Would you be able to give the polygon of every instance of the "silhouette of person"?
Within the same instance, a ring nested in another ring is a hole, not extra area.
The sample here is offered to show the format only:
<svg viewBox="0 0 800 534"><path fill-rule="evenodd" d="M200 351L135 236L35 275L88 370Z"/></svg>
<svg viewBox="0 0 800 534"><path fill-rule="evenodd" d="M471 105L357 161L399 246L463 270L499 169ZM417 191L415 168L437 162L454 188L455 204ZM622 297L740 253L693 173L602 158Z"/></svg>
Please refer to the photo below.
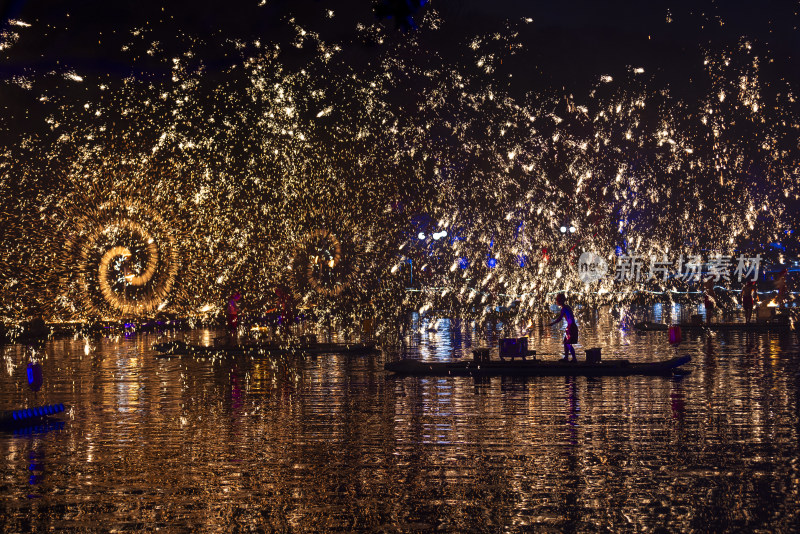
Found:
<svg viewBox="0 0 800 534"><path fill-rule="evenodd" d="M741 291L741 303L744 310L746 323L749 323L751 319L755 301L757 300L757 288L754 280L749 279L745 284Z"/></svg>
<svg viewBox="0 0 800 534"><path fill-rule="evenodd" d="M575 350L573 344L578 342L578 328L572 308L566 304L565 294L559 293L556 297L556 304L562 308L557 319L551 323L550 326L556 325L562 320L567 320L567 326L564 339L564 361L568 361L570 354L573 362L577 361Z"/></svg>

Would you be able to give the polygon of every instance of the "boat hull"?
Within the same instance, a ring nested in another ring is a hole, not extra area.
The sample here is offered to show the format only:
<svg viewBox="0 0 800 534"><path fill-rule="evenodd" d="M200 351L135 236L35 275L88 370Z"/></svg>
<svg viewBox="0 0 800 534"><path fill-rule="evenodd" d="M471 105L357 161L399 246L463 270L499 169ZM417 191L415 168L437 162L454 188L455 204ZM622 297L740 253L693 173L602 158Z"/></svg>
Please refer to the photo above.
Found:
<svg viewBox="0 0 800 534"><path fill-rule="evenodd" d="M677 325L683 330L703 330L726 331L751 331L760 332L783 331L791 331L792 325L787 322L752 322L750 323L684 323ZM667 331L669 328L668 324L644 322L635 324L635 328L640 331Z"/></svg>
<svg viewBox="0 0 800 534"><path fill-rule="evenodd" d="M641 375L671 375L677 368L691 361L690 355L686 355L659 362L641 363L632 363L627 360L609 360L597 363L531 360L517 361L497 361L479 362L471 361L449 362L423 362L416 360L403 360L387 363L385 369L398 375L415 376L618 376Z"/></svg>

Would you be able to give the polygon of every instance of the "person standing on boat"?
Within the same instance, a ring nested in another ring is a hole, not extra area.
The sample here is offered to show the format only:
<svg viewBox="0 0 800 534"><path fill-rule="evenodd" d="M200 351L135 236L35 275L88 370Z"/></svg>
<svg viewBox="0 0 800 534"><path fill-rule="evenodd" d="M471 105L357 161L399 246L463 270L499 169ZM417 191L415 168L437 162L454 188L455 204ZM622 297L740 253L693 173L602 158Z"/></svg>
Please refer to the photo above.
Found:
<svg viewBox="0 0 800 534"><path fill-rule="evenodd" d="M711 323L711 318L714 313L716 302L716 294L714 288L714 276L709 275L704 283L704 289L703 293L705 310L706 310L706 322Z"/></svg>
<svg viewBox="0 0 800 534"><path fill-rule="evenodd" d="M567 325L564 340L564 356L563 361L568 361L570 354L573 362L576 362L576 354L573 345L578 342L578 328L572 308L566 304L565 294L559 293L556 297L556 304L562 308L557 319L549 325L553 326L566 319Z"/></svg>
<svg viewBox="0 0 800 534"><path fill-rule="evenodd" d="M239 318L239 300L241 299L241 295L239 292L235 292L228 301L227 306L228 345L233 345L238 336Z"/></svg>
<svg viewBox="0 0 800 534"><path fill-rule="evenodd" d="M751 279L748 279L741 291L741 303L744 310L746 323L750 322L755 302L757 298L757 290L755 281Z"/></svg>
<svg viewBox="0 0 800 534"><path fill-rule="evenodd" d="M788 299L788 287L786 278L788 274L788 269L784 268L777 276L775 279L774 284L777 291L777 295L775 301L779 307L783 307Z"/></svg>

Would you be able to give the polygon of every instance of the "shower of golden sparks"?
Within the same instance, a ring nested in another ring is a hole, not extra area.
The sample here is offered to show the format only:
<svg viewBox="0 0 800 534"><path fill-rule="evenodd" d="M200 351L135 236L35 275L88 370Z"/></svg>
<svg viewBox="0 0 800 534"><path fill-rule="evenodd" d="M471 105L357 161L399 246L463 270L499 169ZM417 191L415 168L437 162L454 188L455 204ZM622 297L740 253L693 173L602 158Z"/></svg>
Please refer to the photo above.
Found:
<svg viewBox="0 0 800 534"><path fill-rule="evenodd" d="M360 27L363 38L381 47L380 57L362 72L345 62L341 48L296 25L293 47L315 52L303 65L287 62L280 46L258 42L227 42L237 60L221 75L206 74L189 43L181 56L165 57L145 30L134 32L124 49L133 62L157 60L171 71L168 81L98 79L72 71L10 81L58 107L47 119L50 133L30 137L0 153L3 230L1 310L6 318L145 315L166 311L189 315L219 308L229 294L238 290L253 313L276 304L276 287L291 287L300 306L348 322L373 313L395 314L400 305L482 315L498 303L538 307L556 290L572 291L588 302L634 298L635 284L614 284L610 277L588 286L578 280L575 262L583 251L595 251L613 265L617 248L646 257L714 252L729 254L751 242L777 240L798 221L788 206L798 201L796 93L782 82L764 80L759 67L770 60L747 41L735 50L707 52L708 95L697 102L680 101L636 65L626 75L594 73L595 89L584 97L552 92L514 98L493 76L502 58L519 53L521 28L510 24L506 31L465 41L463 65L446 64L415 35L387 47L381 26ZM446 22L430 9L421 34L446 31ZM402 292L411 267L424 292ZM2 41L13 48L13 34ZM85 94L73 88L92 85Z"/></svg>

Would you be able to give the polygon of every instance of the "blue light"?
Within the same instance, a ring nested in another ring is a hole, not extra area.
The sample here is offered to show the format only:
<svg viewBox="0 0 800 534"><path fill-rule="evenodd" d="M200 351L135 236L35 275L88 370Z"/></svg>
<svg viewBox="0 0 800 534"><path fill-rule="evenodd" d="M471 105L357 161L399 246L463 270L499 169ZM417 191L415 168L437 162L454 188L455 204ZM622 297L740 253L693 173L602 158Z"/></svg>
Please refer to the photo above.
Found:
<svg viewBox="0 0 800 534"><path fill-rule="evenodd" d="M467 269L469 265L469 261L467 259L462 257L459 262L459 268L463 270L463 269Z"/></svg>
<svg viewBox="0 0 800 534"><path fill-rule="evenodd" d="M42 367L40 363L30 362L27 366L27 375L29 386L32 391L38 391L43 384L43 378Z"/></svg>
<svg viewBox="0 0 800 534"><path fill-rule="evenodd" d="M518 259L518 263L519 267L525 267L527 262L527 256L523 255L519 255L517 259Z"/></svg>
<svg viewBox="0 0 800 534"><path fill-rule="evenodd" d="M488 267L493 268L495 268L497 264L497 261L494 257L490 258L489 259L487 262Z"/></svg>

